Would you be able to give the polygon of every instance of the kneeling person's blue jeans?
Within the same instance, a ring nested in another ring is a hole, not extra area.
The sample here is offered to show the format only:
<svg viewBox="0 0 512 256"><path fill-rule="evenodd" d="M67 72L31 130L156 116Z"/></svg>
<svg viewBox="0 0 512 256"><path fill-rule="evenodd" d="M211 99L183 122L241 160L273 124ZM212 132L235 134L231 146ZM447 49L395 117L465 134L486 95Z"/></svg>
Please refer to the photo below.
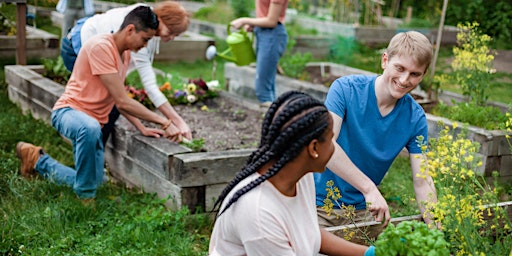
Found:
<svg viewBox="0 0 512 256"><path fill-rule="evenodd" d="M59 109L53 111L51 115L52 124L60 134L72 141L75 169L71 168L60 163L46 154L42 155L36 163L35 170L43 177L49 179L58 184L65 185L72 187L77 196L82 199L95 198L97 189L104 182L104 156L101 127L98 121L92 117L82 112L81 112L68 107Z"/></svg>
<svg viewBox="0 0 512 256"><path fill-rule="evenodd" d="M75 61L76 61L77 55L74 50L72 46L71 40L67 37L63 37L61 41L61 45L60 54L63 60L65 67L71 72L73 69Z"/></svg>

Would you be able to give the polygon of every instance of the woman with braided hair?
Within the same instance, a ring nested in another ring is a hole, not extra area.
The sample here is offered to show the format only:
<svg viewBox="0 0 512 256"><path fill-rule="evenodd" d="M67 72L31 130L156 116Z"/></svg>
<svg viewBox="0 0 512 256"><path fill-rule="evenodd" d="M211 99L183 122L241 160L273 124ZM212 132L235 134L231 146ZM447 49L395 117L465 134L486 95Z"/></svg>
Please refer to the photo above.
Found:
<svg viewBox="0 0 512 256"><path fill-rule="evenodd" d="M334 151L332 124L332 118L323 103L301 92L291 91L280 96L269 108L262 123L261 141L258 149L253 152L242 169L221 193L214 207L218 212L209 247L209 255L315 255L319 252L330 255L374 255L374 249L347 241L319 227L316 213L314 180L312 173L324 170L326 165Z"/></svg>

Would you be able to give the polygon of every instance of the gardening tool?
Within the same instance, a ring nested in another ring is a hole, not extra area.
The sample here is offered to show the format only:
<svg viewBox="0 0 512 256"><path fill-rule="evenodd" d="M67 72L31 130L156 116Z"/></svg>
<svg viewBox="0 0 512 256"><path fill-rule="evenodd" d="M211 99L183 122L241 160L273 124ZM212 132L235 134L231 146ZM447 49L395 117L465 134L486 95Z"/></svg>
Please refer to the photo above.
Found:
<svg viewBox="0 0 512 256"><path fill-rule="evenodd" d="M213 45L209 46L206 51L206 58L210 60L217 56L232 62L239 66L249 65L250 63L255 62L256 58L254 50L252 46L254 35L254 33L250 39L246 32L242 29L237 32L231 33L230 29L232 25L228 24L227 29L227 35L226 41L229 47L228 49L221 53L217 53L216 47Z"/></svg>

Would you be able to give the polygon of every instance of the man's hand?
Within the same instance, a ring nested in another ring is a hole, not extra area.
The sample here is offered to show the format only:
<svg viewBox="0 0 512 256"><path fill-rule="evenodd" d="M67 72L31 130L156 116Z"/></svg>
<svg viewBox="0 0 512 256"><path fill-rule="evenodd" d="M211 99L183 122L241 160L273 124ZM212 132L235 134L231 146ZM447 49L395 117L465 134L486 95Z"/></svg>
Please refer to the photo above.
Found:
<svg viewBox="0 0 512 256"><path fill-rule="evenodd" d="M178 143L182 141L182 136L178 127L173 124L175 123L171 123L165 130L164 136L171 141L174 142Z"/></svg>
<svg viewBox="0 0 512 256"><path fill-rule="evenodd" d="M142 135L149 137L160 138L158 137L164 136L164 134L165 132L160 129L154 128L152 128L144 127L144 129L140 129Z"/></svg>
<svg viewBox="0 0 512 256"><path fill-rule="evenodd" d="M379 190L378 190L376 186L375 189L371 190L368 194L364 194L365 199L368 205L368 209L369 211L375 219L375 221L383 223L384 228L385 227L387 226L390 219L390 214L388 205L386 201L382 196Z"/></svg>
<svg viewBox="0 0 512 256"><path fill-rule="evenodd" d="M192 135L191 130L188 125L184 122L177 122L176 126L180 131L181 136L188 140L192 140Z"/></svg>

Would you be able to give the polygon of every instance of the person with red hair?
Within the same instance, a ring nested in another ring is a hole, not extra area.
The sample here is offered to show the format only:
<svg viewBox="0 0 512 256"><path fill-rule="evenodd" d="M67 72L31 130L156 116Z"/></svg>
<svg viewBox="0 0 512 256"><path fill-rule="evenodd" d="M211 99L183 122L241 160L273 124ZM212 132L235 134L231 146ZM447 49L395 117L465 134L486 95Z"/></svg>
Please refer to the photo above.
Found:
<svg viewBox="0 0 512 256"><path fill-rule="evenodd" d="M132 50L131 57L131 61L128 72L137 69L142 81L145 90L154 106L164 115L173 122L170 124L180 130L180 135L173 140L180 142L183 137L190 140L192 139L191 131L188 125L178 113L173 108L166 97L159 89L157 84L156 75L152 66L155 54L158 54L160 41L167 42L172 40L187 30L189 25L189 14L179 2L173 1L165 1L157 3L153 9L158 18L159 25L156 36L149 40L147 46L136 52ZM118 30L125 16L132 10L141 5L148 6L144 2L123 7L115 8L111 9L104 13L81 19L62 40L61 47L61 55L68 70L72 71L77 55L82 45L93 36L100 34L112 33ZM107 142L109 135L113 130L115 122L119 116L119 112L114 108L109 117L109 122L102 128L104 145ZM130 120L140 130L140 128L137 124Z"/></svg>

